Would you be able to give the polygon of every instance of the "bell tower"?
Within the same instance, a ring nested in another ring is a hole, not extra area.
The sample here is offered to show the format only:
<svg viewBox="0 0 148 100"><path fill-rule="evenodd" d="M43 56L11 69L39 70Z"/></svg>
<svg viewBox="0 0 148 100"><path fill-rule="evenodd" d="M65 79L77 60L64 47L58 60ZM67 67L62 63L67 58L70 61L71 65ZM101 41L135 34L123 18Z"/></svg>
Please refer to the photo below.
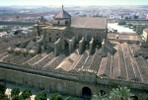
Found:
<svg viewBox="0 0 148 100"><path fill-rule="evenodd" d="M69 26L71 21L71 15L67 12L64 10L64 6L62 4L62 8L61 11L54 16L54 19L52 23L54 26Z"/></svg>

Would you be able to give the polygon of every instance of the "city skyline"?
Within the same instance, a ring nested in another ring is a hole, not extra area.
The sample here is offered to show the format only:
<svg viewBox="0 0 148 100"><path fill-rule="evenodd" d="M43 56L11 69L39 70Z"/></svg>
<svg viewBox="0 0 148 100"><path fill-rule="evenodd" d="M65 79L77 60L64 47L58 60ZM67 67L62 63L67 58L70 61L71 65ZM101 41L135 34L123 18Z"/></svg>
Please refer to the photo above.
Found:
<svg viewBox="0 0 148 100"><path fill-rule="evenodd" d="M123 0L125 1L121 0L102 0L104 1L98 0L89 0L85 1L85 2L81 0L82 1L78 0L53 0L55 1L51 0L29 0L31 1L25 0L10 0L12 1L8 0L0 0L0 6L10 6L15 5L24 6L28 5L29 7L29 5L40 6L44 6L53 5L57 6L64 5L78 5L82 6L91 5L102 5L106 6L119 5L148 5L148 1L146 0Z"/></svg>

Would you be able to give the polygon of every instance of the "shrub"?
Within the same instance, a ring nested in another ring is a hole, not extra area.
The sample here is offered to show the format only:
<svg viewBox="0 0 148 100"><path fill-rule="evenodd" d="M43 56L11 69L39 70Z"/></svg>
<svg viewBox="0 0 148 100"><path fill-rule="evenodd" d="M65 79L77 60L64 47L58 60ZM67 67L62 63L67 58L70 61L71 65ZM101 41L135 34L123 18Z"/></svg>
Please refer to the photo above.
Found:
<svg viewBox="0 0 148 100"><path fill-rule="evenodd" d="M47 100L47 94L43 91L41 92L40 92L36 95L35 100Z"/></svg>

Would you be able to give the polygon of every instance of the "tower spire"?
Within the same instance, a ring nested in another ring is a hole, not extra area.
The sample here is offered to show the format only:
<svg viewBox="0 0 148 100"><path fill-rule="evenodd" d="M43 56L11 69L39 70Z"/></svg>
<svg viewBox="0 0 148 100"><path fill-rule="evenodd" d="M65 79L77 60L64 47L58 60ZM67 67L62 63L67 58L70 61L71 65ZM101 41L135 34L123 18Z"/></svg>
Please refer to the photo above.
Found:
<svg viewBox="0 0 148 100"><path fill-rule="evenodd" d="M62 11L64 7L62 4Z"/></svg>

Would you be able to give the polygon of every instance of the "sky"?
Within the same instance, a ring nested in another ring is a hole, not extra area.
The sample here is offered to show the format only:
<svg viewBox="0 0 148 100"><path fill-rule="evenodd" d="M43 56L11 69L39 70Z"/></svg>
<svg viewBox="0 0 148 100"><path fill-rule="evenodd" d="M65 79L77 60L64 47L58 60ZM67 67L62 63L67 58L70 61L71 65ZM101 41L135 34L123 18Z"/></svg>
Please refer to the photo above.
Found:
<svg viewBox="0 0 148 100"><path fill-rule="evenodd" d="M54 5L58 6L63 5L80 5L78 6L85 5L83 6L88 5L108 5L106 6L113 5L148 5L148 0L0 0L0 6L4 6L19 5L21 6L26 5L34 5L41 6L39 5L43 6Z"/></svg>

